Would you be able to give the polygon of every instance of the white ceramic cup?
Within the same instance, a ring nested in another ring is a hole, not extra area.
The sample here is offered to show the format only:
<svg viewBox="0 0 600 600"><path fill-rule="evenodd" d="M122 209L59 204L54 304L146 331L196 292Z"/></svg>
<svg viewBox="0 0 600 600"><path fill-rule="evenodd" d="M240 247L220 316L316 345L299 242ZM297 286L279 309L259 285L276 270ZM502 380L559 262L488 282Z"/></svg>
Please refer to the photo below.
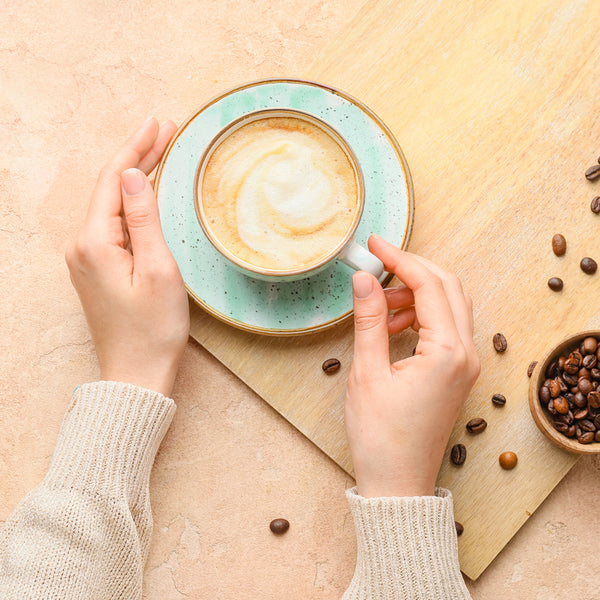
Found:
<svg viewBox="0 0 600 600"><path fill-rule="evenodd" d="M363 175L355 155L348 143L335 129L320 119L308 113L292 109L264 109L247 114L225 126L210 142L199 160L195 175L194 188L194 203L199 222L208 240L231 264L246 275L268 281L292 281L307 277L327 268L334 260L339 260L355 270L365 270L379 279L384 272L384 264L365 248L356 242L354 236L363 214L365 201ZM356 206L350 226L326 255L316 262L306 266L282 269L257 266L239 257L226 246L213 231L202 200L202 188L207 167L214 152L227 138L242 127L255 121L273 117L284 117L301 120L319 128L342 149L353 169L357 191Z"/></svg>

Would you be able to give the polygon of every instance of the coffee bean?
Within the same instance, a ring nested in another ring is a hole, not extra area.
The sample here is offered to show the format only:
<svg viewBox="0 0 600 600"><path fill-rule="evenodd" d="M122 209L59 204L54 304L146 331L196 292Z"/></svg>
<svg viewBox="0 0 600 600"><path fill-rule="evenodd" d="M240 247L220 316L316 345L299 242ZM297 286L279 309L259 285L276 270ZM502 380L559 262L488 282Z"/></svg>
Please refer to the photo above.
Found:
<svg viewBox="0 0 600 600"><path fill-rule="evenodd" d="M579 363L575 357L569 357L565 362L563 367L565 372L571 375L575 375L578 371L580 366Z"/></svg>
<svg viewBox="0 0 600 600"><path fill-rule="evenodd" d="M272 532L277 535L281 535L287 532L291 524L286 519L280 518L272 520L269 526Z"/></svg>
<svg viewBox="0 0 600 600"><path fill-rule="evenodd" d="M569 409L569 406L567 400L562 396L558 396L558 397L554 399L554 407L558 414L564 414L568 413Z"/></svg>
<svg viewBox="0 0 600 600"><path fill-rule="evenodd" d="M550 394L552 398L556 398L560 395L561 391L561 387L559 382L556 378L551 380L548 386L550 393Z"/></svg>
<svg viewBox="0 0 600 600"><path fill-rule="evenodd" d="M577 385L579 377L579 374L570 374L565 371L566 372L563 372L562 378L566 384L572 387Z"/></svg>
<svg viewBox="0 0 600 600"><path fill-rule="evenodd" d="M594 441L599 442L600 442L600 430L599 430L595 432L594 437Z"/></svg>
<svg viewBox="0 0 600 600"><path fill-rule="evenodd" d="M596 164L588 168L585 172L585 176L589 181L593 181L599 178L600 176L600 164Z"/></svg>
<svg viewBox="0 0 600 600"><path fill-rule="evenodd" d="M561 422L557 421L553 421L553 425L556 430L565 435L568 431L570 426L568 424Z"/></svg>
<svg viewBox="0 0 600 600"><path fill-rule="evenodd" d="M574 413L574 419L578 421L584 419L586 419L589 415L589 411L587 407L586 407L578 409Z"/></svg>
<svg viewBox="0 0 600 600"><path fill-rule="evenodd" d="M329 375L334 373L338 371L341 367L341 363L338 359L334 358L330 358L325 360L322 365L322 369L325 373Z"/></svg>
<svg viewBox="0 0 600 600"><path fill-rule="evenodd" d="M583 272L590 275L595 273L597 270L597 264L595 260L589 257L584 257L580 263L580 267Z"/></svg>
<svg viewBox="0 0 600 600"><path fill-rule="evenodd" d="M504 395L497 393L495 393L492 397L491 401L494 405L499 406L504 406L506 403L506 399Z"/></svg>
<svg viewBox="0 0 600 600"><path fill-rule="evenodd" d="M552 239L552 247L553 251L556 256L563 256L566 252L567 245L565 237L561 234L555 234Z"/></svg>
<svg viewBox="0 0 600 600"><path fill-rule="evenodd" d="M487 426L487 422L482 418L473 418L466 424L466 428L470 433L474 434L478 434L484 431Z"/></svg>
<svg viewBox="0 0 600 600"><path fill-rule="evenodd" d="M587 404L587 398L582 393L578 391L574 396L573 401L574 405L581 409L585 407Z"/></svg>
<svg viewBox="0 0 600 600"><path fill-rule="evenodd" d="M581 444L588 444L594 441L595 437L595 433L591 431L585 431L587 432L583 432L579 435L577 435L577 441Z"/></svg>
<svg viewBox="0 0 600 600"><path fill-rule="evenodd" d="M555 360L550 362L550 363L546 369L546 377L550 378L554 378L558 373L559 371L559 367L558 362L559 361ZM564 362L563 360L563 364L560 368L561 370L564 366Z"/></svg>
<svg viewBox="0 0 600 600"><path fill-rule="evenodd" d="M589 431L595 432L597 428L596 427L593 422L588 419L584 419L579 422L579 425L584 432Z"/></svg>
<svg viewBox="0 0 600 600"><path fill-rule="evenodd" d="M501 333L496 333L493 337L493 344L496 352L501 353L507 350L507 342L505 336Z"/></svg>
<svg viewBox="0 0 600 600"><path fill-rule="evenodd" d="M589 407L593 409L597 409L600 408L600 392L599 392L595 390L590 392L589 392L587 396L587 400Z"/></svg>
<svg viewBox="0 0 600 600"><path fill-rule="evenodd" d="M594 354L598 347L598 342L593 336L589 336L584 339L582 343L583 349L585 354Z"/></svg>
<svg viewBox="0 0 600 600"><path fill-rule="evenodd" d="M592 199L590 207L592 212L595 214L600 214L600 196L597 196Z"/></svg>
<svg viewBox="0 0 600 600"><path fill-rule="evenodd" d="M596 366L597 362L597 358L594 352L590 354L586 354L583 358L582 363L583 367L587 370L591 370L592 369ZM590 371L589 375L591 378L591 373ZM580 377L581 375L581 369L580 371Z"/></svg>
<svg viewBox="0 0 600 600"><path fill-rule="evenodd" d="M549 279L547 283L549 288L553 291L561 291L563 288L563 280L557 277L553 277Z"/></svg>
<svg viewBox="0 0 600 600"><path fill-rule="evenodd" d="M527 371L527 376L530 377L532 376L534 370L537 365L537 361L532 361L529 365Z"/></svg>
<svg viewBox="0 0 600 600"><path fill-rule="evenodd" d="M455 527L457 536L461 536L463 534L464 530L464 526L460 523L456 521L455 522Z"/></svg>
<svg viewBox="0 0 600 600"><path fill-rule="evenodd" d="M500 454L499 459L500 466L504 469L509 470L513 469L516 465L518 461L517 455L514 452L508 451Z"/></svg>
<svg viewBox="0 0 600 600"><path fill-rule="evenodd" d="M548 387L546 386L542 386L539 391L538 395L540 400L543 404L547 404L551 397L551 395Z"/></svg>
<svg viewBox="0 0 600 600"><path fill-rule="evenodd" d="M450 457L452 463L458 466L463 465L466 459L467 453L466 447L462 444L459 443L454 445L451 450Z"/></svg>

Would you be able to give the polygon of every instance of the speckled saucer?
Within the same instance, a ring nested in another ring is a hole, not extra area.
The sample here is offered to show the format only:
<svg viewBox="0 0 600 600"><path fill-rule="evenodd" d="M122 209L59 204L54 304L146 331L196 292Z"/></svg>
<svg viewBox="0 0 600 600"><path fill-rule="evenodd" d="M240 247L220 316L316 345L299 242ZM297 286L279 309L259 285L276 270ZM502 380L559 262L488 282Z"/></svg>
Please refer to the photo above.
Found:
<svg viewBox="0 0 600 600"><path fill-rule="evenodd" d="M409 169L401 150L390 131L372 111L344 92L311 81L279 79L254 82L236 88L213 99L190 117L177 131L159 166L155 182L163 231L168 245L179 266L189 294L207 312L230 325L256 333L271 335L295 335L315 332L333 326L352 314L351 268L337 261L324 271L298 281L273 283L252 278L233 268L206 238L198 222L194 205L194 177L198 162L208 144L224 126L243 115L261 109L279 107L298 109L312 114L326 122L342 134L354 151L363 171L365 187L365 206L363 216L354 238L365 247L370 233L377 233L395 245L405 248L409 239L413 214L413 190Z"/></svg>

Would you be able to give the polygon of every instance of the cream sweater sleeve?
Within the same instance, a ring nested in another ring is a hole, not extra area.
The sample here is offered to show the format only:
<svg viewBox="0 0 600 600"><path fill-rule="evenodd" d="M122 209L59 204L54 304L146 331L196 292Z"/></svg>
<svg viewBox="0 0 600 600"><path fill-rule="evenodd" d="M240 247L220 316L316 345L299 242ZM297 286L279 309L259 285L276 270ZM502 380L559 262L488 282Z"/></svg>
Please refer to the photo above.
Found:
<svg viewBox="0 0 600 600"><path fill-rule="evenodd" d="M157 450L175 412L174 402L158 393L121 383L99 382L78 387L63 421L49 471L41 484L25 497L8 519L0 533L0 599L77 600L140 599L142 592L142 573L149 546L152 524L149 496L149 475Z"/></svg>
<svg viewBox="0 0 600 600"><path fill-rule="evenodd" d="M436 496L415 497L362 498L354 487L346 492L354 519L357 538L357 562L354 576L342 600L467 600L471 598L462 578L458 560L457 541L451 493L443 488L436 488Z"/></svg>

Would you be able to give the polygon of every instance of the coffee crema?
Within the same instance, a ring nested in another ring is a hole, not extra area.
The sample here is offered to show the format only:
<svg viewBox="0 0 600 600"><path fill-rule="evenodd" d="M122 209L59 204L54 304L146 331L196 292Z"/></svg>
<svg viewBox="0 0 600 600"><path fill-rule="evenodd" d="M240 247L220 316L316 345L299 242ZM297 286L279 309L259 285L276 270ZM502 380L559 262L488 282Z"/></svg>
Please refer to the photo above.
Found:
<svg viewBox="0 0 600 600"><path fill-rule="evenodd" d="M202 204L206 223L213 237L235 257L260 269L291 271L309 269L330 256L344 240L354 223L360 204L358 184L354 167L346 153L332 137L317 125L302 119L288 116L273 116L256 120L243 125L224 139L209 157L202 180L198 182L199 200Z"/></svg>

